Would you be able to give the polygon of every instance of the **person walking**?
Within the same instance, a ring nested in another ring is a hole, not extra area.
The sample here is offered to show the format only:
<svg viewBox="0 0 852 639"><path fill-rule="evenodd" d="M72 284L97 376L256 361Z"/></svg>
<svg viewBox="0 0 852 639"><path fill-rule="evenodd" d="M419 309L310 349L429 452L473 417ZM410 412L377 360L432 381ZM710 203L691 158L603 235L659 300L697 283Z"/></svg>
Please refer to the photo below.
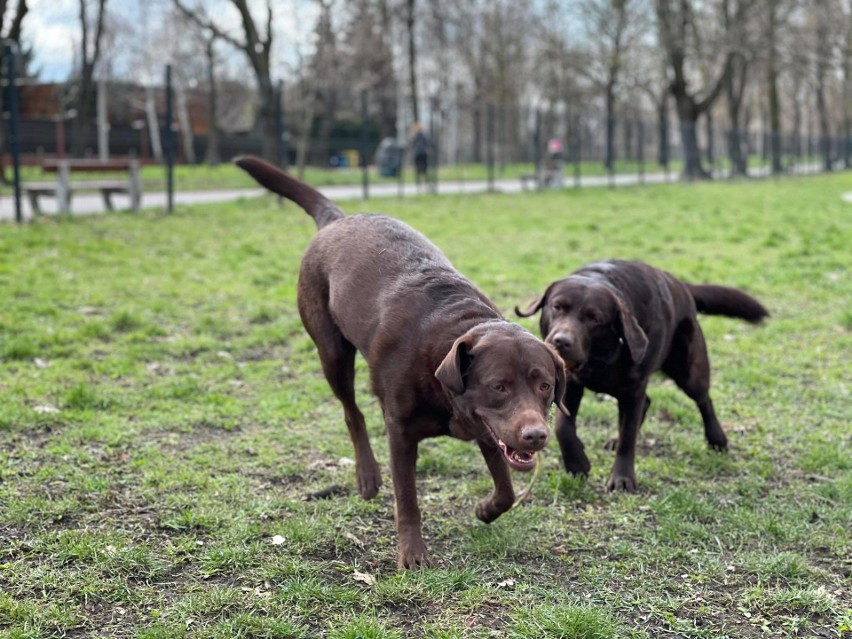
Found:
<svg viewBox="0 0 852 639"><path fill-rule="evenodd" d="M411 147L414 161L415 171L415 179L418 189L419 189L422 180L424 184L428 184L428 172L430 141L422 125L418 121L412 126L411 135Z"/></svg>

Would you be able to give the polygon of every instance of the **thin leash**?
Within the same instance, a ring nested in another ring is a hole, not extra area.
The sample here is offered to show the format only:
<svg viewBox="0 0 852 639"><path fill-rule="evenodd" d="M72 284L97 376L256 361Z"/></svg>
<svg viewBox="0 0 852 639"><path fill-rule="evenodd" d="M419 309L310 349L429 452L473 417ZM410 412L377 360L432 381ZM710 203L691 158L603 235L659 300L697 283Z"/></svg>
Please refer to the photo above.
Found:
<svg viewBox="0 0 852 639"><path fill-rule="evenodd" d="M544 451L538 451L538 459L530 482L521 495L517 497L515 501L509 510L513 510L531 495L533 487L541 474L544 463Z"/></svg>

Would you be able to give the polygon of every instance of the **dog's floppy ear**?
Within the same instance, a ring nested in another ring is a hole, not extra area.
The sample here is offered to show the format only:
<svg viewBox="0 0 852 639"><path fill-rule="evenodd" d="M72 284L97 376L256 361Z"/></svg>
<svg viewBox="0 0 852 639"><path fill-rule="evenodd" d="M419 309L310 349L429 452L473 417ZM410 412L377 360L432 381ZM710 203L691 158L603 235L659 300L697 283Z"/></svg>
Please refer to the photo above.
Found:
<svg viewBox="0 0 852 639"><path fill-rule="evenodd" d="M648 337L640 326L635 316L629 309L619 294L615 293L622 336L634 363L640 363L644 356L648 345Z"/></svg>
<svg viewBox="0 0 852 639"><path fill-rule="evenodd" d="M555 349L550 344L544 343L553 358L556 369L556 374L557 378L554 390L554 402L557 406L565 415L570 416L570 411L564 406L564 397L567 387L566 375L564 362Z"/></svg>
<svg viewBox="0 0 852 639"><path fill-rule="evenodd" d="M517 306L515 308L516 315L520 317L528 317L533 315L539 311L546 301L553 284L551 284L542 294L528 305L526 309L522 310Z"/></svg>
<svg viewBox="0 0 852 639"><path fill-rule="evenodd" d="M473 335L465 334L458 338L435 372L435 376L444 388L456 395L462 395L465 390L465 376L471 364L472 356L469 351L474 341Z"/></svg>

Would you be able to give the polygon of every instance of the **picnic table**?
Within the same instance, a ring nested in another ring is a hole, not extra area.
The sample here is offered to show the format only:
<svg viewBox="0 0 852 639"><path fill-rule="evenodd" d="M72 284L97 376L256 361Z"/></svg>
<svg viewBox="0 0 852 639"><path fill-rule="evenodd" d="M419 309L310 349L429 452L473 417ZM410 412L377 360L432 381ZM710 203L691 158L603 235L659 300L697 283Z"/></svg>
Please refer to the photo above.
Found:
<svg viewBox="0 0 852 639"><path fill-rule="evenodd" d="M132 159L116 159L104 161L91 159L63 159L61 160L45 160L41 166L43 173L56 173L56 181L24 183L23 188L27 195L34 214L42 214L39 199L44 196L56 197L58 202L58 212L66 214L71 213L71 199L74 192L82 190L96 190L101 192L107 210L113 211L112 195L116 193L128 194L130 198L130 208L135 211L140 210L142 190L139 161ZM90 179L71 181L73 173L126 174L122 178L102 179Z"/></svg>

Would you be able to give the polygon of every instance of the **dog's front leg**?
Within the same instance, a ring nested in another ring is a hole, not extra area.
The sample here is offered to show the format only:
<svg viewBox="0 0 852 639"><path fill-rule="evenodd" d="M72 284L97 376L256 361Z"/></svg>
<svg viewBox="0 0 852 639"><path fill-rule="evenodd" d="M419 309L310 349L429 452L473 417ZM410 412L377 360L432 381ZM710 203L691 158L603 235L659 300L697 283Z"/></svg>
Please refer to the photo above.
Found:
<svg viewBox="0 0 852 639"><path fill-rule="evenodd" d="M500 449L490 437L486 439L480 438L477 442L494 481L494 491L490 497L484 498L478 502L475 511L477 518L486 523L490 523L512 507L515 498L509 468Z"/></svg>
<svg viewBox="0 0 852 639"><path fill-rule="evenodd" d="M420 510L418 504L415 478L418 442L406 437L400 424L386 420L389 439L390 462L395 498L395 517L398 536L398 567L407 569L430 565L427 548L422 538Z"/></svg>
<svg viewBox="0 0 852 639"><path fill-rule="evenodd" d="M624 490L630 492L636 492L636 483L634 466L636 439L646 409L645 390L644 386L630 395L626 395L618 397L619 421L619 435L616 447L616 458L609 478L606 485L607 491Z"/></svg>
<svg viewBox="0 0 852 639"><path fill-rule="evenodd" d="M576 433L576 424L577 414L584 392L584 386L569 381L564 396L563 403L570 413L566 415L563 411L557 408L556 419L556 434L561 450L564 465L567 471L575 475L588 475L591 466L587 456L584 451L584 446Z"/></svg>

